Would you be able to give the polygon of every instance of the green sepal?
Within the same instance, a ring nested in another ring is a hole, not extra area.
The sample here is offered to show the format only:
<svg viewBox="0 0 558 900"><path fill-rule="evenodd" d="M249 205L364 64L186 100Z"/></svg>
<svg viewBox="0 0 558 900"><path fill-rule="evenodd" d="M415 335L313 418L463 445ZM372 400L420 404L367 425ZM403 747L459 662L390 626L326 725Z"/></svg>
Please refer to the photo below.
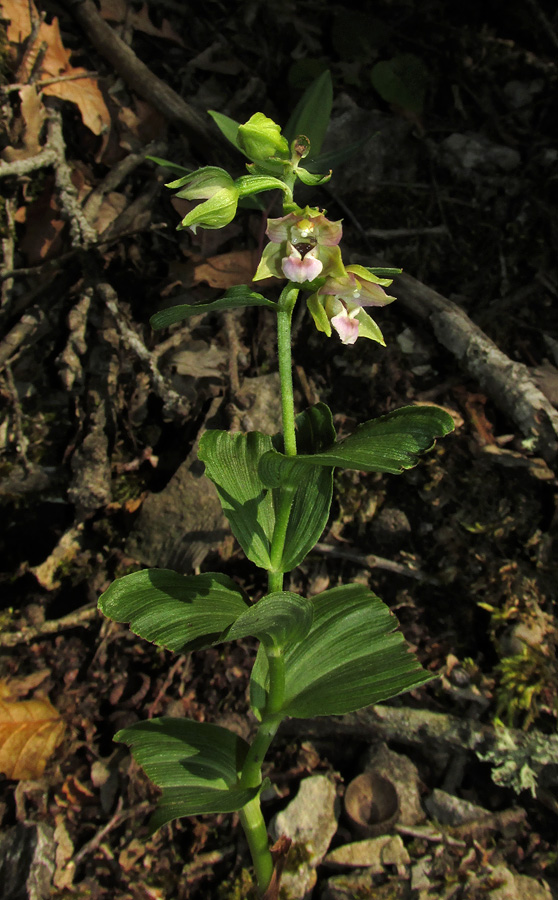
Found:
<svg viewBox="0 0 558 900"><path fill-rule="evenodd" d="M162 792L157 808L150 821L151 832L176 818L204 814L227 813L239 810L258 794L260 787L239 789L237 782L249 746L242 738L222 727L181 718L162 717L140 722L118 732L114 739L129 746L135 760Z"/></svg>
<svg viewBox="0 0 558 900"><path fill-rule="evenodd" d="M182 653L209 647L226 640L222 635L231 624L249 608L239 587L227 576L217 573L209 573L188 576L166 569L145 569L116 579L101 596L98 603L99 608L110 620L129 624L131 630L139 636L169 650Z"/></svg>
<svg viewBox="0 0 558 900"><path fill-rule="evenodd" d="M282 651L285 673L285 699L279 714L299 718L327 715L341 715L390 698L428 682L433 677L423 669L397 629L397 620L386 605L366 587L358 584L351 584L329 590L311 599L314 609L313 625L303 641L290 643ZM250 691L251 705L260 717L265 707L267 689L268 669L266 653L260 647L252 673Z"/></svg>
<svg viewBox="0 0 558 900"><path fill-rule="evenodd" d="M295 170L296 177L306 185L311 186L318 186L326 183L331 179L332 173L331 169L329 173L321 175L322 174L312 173L300 166Z"/></svg>
<svg viewBox="0 0 558 900"><path fill-rule="evenodd" d="M243 198L260 192L279 189L288 194L288 189L285 183L276 178L269 175L248 175L246 176L241 176L235 180L235 185L239 192L239 197Z"/></svg>
<svg viewBox="0 0 558 900"><path fill-rule="evenodd" d="M405 407L359 425L353 434L331 445L323 452L291 458L273 450L262 459L259 470L260 476L267 486L276 488L280 484L294 484L307 477L309 466L323 466L398 474L416 465L421 455L433 448L436 439L446 435L454 429L453 418L445 411L435 406Z"/></svg>
<svg viewBox="0 0 558 900"><path fill-rule="evenodd" d="M285 591L278 591L266 595L239 617L228 630L226 640L234 640L249 636L256 636L262 643L280 648L289 643L296 643L304 639L311 627L313 616L313 606L311 601L300 595Z"/></svg>
<svg viewBox="0 0 558 900"><path fill-rule="evenodd" d="M391 279L395 276L401 274L403 270L401 268L385 267L363 267L370 273L382 279L390 279L388 284L392 283ZM382 284L384 282L380 281L378 283Z"/></svg>
<svg viewBox="0 0 558 900"><path fill-rule="evenodd" d="M228 288L223 297L209 303L195 304L180 304L154 314L150 319L150 325L155 330L169 326L192 316L225 310L243 307L261 306L276 310L276 304L262 295L252 290L246 284ZM187 295L178 295L178 297Z"/></svg>

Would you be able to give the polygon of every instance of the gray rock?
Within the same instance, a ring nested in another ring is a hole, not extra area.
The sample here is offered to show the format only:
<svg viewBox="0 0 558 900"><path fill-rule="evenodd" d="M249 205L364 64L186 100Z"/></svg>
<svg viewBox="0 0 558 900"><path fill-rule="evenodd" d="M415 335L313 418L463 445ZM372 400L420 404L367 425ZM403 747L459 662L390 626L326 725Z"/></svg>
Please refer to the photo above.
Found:
<svg viewBox="0 0 558 900"><path fill-rule="evenodd" d="M453 133L442 142L441 146L443 162L453 171L470 172L474 170L484 172L511 172L521 164L521 157L518 151L512 148L492 143L482 135Z"/></svg>
<svg viewBox="0 0 558 900"><path fill-rule="evenodd" d="M411 861L400 835L383 835L378 837L343 845L328 853L324 860L324 865L346 867L365 868L372 874L384 874L387 866L395 866L400 876L405 876Z"/></svg>
<svg viewBox="0 0 558 900"><path fill-rule="evenodd" d="M435 789L425 801L425 806L430 816L435 819L441 824L455 826L479 820L489 815L489 811L479 806L438 789Z"/></svg>
<svg viewBox="0 0 558 900"><path fill-rule="evenodd" d="M325 776L316 775L302 781L296 798L281 812L276 815L270 824L270 832L275 840L284 835L291 838L293 843L289 852L281 882L281 890L286 900L301 900L310 896L311 891L316 882L316 868L322 860L337 829L337 814L336 791L334 784Z"/></svg>

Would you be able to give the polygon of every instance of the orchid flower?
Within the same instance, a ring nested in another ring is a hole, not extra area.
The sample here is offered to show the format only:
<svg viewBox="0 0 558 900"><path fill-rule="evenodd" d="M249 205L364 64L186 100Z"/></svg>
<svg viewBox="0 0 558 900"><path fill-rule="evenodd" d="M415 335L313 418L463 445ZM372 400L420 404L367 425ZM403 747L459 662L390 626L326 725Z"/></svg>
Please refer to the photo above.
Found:
<svg viewBox="0 0 558 900"><path fill-rule="evenodd" d="M392 302L395 298L384 291L382 285L388 286L392 283L391 279L379 278L363 266L353 265L347 267L343 275L339 277L328 277L323 285L307 299L307 304L318 330L331 336L333 326L344 344L353 344L359 336L374 340L386 346L381 331L374 321L365 311L365 306L384 306Z"/></svg>
<svg viewBox="0 0 558 900"><path fill-rule="evenodd" d="M307 207L298 213L292 212L285 216L275 219L269 219L266 233L271 241L264 249L261 259L253 281L273 276L301 284L323 275L342 276L344 272L340 251L338 247L342 234L341 222L334 222L327 219L319 209Z"/></svg>

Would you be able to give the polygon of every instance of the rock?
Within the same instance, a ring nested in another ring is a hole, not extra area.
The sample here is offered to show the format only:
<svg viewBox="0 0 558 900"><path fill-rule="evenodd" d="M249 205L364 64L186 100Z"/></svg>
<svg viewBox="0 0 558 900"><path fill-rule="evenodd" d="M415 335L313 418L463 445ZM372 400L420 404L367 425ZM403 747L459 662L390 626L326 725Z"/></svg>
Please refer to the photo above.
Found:
<svg viewBox="0 0 558 900"><path fill-rule="evenodd" d="M378 837L343 845L328 853L324 860L324 864L329 866L366 867L370 874L378 875L385 873L386 866L395 865L399 876L405 876L411 861L400 835L383 835Z"/></svg>
<svg viewBox="0 0 558 900"><path fill-rule="evenodd" d="M487 896L490 900L552 900L552 893L548 887L529 877L515 874L503 864L494 868L490 875L490 881L501 881L500 885L489 892Z"/></svg>
<svg viewBox="0 0 558 900"><path fill-rule="evenodd" d="M275 841L283 835L291 838L293 842L287 856L286 864L281 881L281 891L286 900L301 900L309 896L316 882L316 868L322 860L337 829L336 788L326 776L316 775L302 781L297 796L284 810L276 815L270 824L270 831Z"/></svg>
<svg viewBox="0 0 558 900"><path fill-rule="evenodd" d="M425 806L430 816L435 819L441 824L455 826L479 820L489 815L489 811L479 806L438 789L435 789L425 801Z"/></svg>
<svg viewBox="0 0 558 900"><path fill-rule="evenodd" d="M324 889L321 895L321 900L354 900L355 897L365 896L373 890L372 874L368 871L357 870L351 873L332 877L328 880Z"/></svg>
<svg viewBox="0 0 558 900"><path fill-rule="evenodd" d="M55 869L55 845L52 828L43 824L25 825L21 823L4 831L0 837L0 888L2 900L46 900L51 896L52 880Z"/></svg>
<svg viewBox="0 0 558 900"><path fill-rule="evenodd" d="M495 144L480 134L467 134L453 133L441 143L443 161L451 171L458 173L469 173L473 171L478 171L487 173L502 172L511 172L521 164L521 157L518 151L512 148Z"/></svg>
<svg viewBox="0 0 558 900"><path fill-rule="evenodd" d="M391 751L384 742L369 750L365 765L365 770L373 770L378 774L388 779L394 784L399 800L399 815L397 820L400 824L410 826L423 822L426 818L420 799L420 780L417 768L408 757Z"/></svg>

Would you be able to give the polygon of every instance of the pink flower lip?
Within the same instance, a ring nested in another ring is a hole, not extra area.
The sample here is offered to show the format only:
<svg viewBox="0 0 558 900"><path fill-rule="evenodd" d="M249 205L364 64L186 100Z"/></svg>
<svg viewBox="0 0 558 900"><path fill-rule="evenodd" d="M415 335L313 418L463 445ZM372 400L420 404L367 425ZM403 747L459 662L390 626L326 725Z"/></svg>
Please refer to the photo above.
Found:
<svg viewBox="0 0 558 900"><path fill-rule="evenodd" d="M285 276L291 281L297 283L301 283L312 280L319 276L323 268L323 264L315 255L317 248L313 248L306 252L302 255L296 247L289 243L288 246L288 255L281 260L281 268ZM305 248L309 245L304 245Z"/></svg>

